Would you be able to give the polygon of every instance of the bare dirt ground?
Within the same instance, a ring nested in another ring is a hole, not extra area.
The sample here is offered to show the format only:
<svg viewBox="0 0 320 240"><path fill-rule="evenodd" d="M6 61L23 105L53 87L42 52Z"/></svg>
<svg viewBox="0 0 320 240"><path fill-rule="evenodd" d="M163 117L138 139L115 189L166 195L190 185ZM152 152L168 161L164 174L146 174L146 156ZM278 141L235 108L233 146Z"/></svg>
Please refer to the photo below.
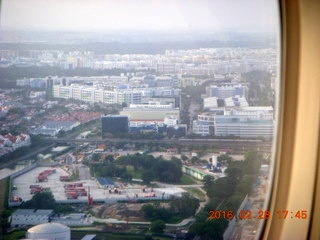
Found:
<svg viewBox="0 0 320 240"><path fill-rule="evenodd" d="M93 209L95 217L102 218L110 218L121 219L125 220L128 219L128 221L146 221L141 210L142 206L148 203L116 203L116 204L109 205L111 204L106 204L94 207L94 209ZM166 203L161 203L161 206L163 206L167 207L169 205Z"/></svg>
<svg viewBox="0 0 320 240"><path fill-rule="evenodd" d="M129 217L130 221L144 221L143 215L144 214L140 211L143 205L144 204L140 204L120 203L116 203L118 204L107 205L107 204L99 206L93 209L94 213L95 211L95 216L101 218L110 218L121 219L125 219Z"/></svg>

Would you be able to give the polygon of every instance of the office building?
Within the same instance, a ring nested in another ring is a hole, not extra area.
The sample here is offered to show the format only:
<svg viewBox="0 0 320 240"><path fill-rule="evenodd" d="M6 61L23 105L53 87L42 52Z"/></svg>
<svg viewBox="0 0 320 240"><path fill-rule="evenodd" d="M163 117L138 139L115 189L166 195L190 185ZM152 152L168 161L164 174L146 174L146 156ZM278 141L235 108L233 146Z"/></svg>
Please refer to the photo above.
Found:
<svg viewBox="0 0 320 240"><path fill-rule="evenodd" d="M246 116L242 116L226 115L222 116L218 115L214 117L214 134L217 136L235 136L243 138L255 138L262 137L267 139L271 139L273 135L273 121L271 120L251 119Z"/></svg>
<svg viewBox="0 0 320 240"><path fill-rule="evenodd" d="M163 122L166 116L167 117L173 117L179 120L180 113L178 108L174 108L173 104L161 104L153 103L151 104L132 104L128 107L123 108L123 111L120 111L120 115L127 116L129 117L130 121L154 121Z"/></svg>
<svg viewBox="0 0 320 240"><path fill-rule="evenodd" d="M241 97L246 95L247 89L246 87L241 85L241 84L236 85L234 84L224 84L222 85L213 85L208 87L207 90L207 94L209 97L226 98L232 97L239 96Z"/></svg>
<svg viewBox="0 0 320 240"><path fill-rule="evenodd" d="M102 132L102 136L105 136L105 134L110 133L114 134L119 133L124 133L128 132L128 118L127 116L113 115L109 115L101 118Z"/></svg>
<svg viewBox="0 0 320 240"><path fill-rule="evenodd" d="M243 116L247 117L251 119L271 120L273 120L273 107L271 106L245 106L247 107L229 108L225 108L224 113L224 115Z"/></svg>

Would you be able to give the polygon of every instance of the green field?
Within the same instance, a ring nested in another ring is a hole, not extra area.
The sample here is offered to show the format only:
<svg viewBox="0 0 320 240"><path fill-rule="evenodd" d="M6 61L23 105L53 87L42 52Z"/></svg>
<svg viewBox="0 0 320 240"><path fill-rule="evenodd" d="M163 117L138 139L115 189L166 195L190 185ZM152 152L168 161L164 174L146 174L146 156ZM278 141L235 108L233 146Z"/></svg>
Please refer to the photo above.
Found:
<svg viewBox="0 0 320 240"><path fill-rule="evenodd" d="M191 177L185 174L183 174L181 178L181 182L178 184L184 185L188 185L197 184L197 182Z"/></svg>
<svg viewBox="0 0 320 240"><path fill-rule="evenodd" d="M184 190L185 190L191 194L192 195L196 197L201 201L205 201L205 195L202 191L197 188L184 188Z"/></svg>

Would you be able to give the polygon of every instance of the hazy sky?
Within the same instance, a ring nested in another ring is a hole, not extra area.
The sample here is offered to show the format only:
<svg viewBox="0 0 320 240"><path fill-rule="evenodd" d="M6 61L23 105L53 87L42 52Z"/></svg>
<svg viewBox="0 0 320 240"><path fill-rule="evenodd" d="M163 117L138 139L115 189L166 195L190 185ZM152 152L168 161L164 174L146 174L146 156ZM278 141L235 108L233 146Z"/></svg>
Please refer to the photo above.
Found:
<svg viewBox="0 0 320 240"><path fill-rule="evenodd" d="M278 18L276 0L2 0L1 13L1 29L45 30L135 30L187 31L198 30L205 30L210 29L219 31L220 30L257 31L266 32L275 31Z"/></svg>

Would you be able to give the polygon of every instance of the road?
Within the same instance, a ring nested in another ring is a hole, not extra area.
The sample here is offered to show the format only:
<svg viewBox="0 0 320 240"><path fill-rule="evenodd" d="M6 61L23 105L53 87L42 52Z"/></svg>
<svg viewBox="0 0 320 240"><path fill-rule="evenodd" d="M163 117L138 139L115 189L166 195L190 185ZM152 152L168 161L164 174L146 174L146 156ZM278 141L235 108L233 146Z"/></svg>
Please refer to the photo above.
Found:
<svg viewBox="0 0 320 240"><path fill-rule="evenodd" d="M112 218L103 219L101 218L92 217L93 221L96 222L100 223L117 224L126 224L143 225L151 225L151 222L145 221L147 222L145 222L139 221L141 222L135 221L128 221L128 222L124 220L120 220ZM188 218L183 220L179 223L175 224L168 224L167 222L166 226L175 227L183 227L189 224L190 223L194 222L196 220L193 218Z"/></svg>
<svg viewBox="0 0 320 240"><path fill-rule="evenodd" d="M197 118L197 111L202 107L194 101L192 97L192 99L189 107L189 122L190 120L189 125L190 127L188 129L188 133L191 134L192 132L192 127L190 126L193 126L193 120Z"/></svg>
<svg viewBox="0 0 320 240"><path fill-rule="evenodd" d="M3 168L8 167L13 164L18 162L26 160L31 157L40 153L41 153L46 150L51 148L56 145L53 143L47 146L35 149L30 153L18 158L12 159L8 162L1 162L0 164L0 168Z"/></svg>
<svg viewBox="0 0 320 240"><path fill-rule="evenodd" d="M165 188L171 188L175 187L184 188L198 188L203 187L203 184L197 184L185 185L169 184L163 183L156 181L155 181L150 182L156 184L160 187Z"/></svg>
<svg viewBox="0 0 320 240"><path fill-rule="evenodd" d="M90 170L88 166L81 164L77 166L77 167L79 174L79 180L87 180L91 178Z"/></svg>

